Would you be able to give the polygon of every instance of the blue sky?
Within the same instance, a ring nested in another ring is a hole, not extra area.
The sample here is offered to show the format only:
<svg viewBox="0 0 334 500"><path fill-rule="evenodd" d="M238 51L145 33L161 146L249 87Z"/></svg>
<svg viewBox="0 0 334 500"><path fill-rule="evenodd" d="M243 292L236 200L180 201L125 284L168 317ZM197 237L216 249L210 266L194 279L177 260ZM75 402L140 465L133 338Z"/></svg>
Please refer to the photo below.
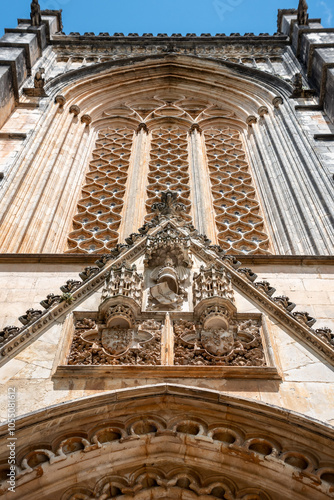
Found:
<svg viewBox="0 0 334 500"><path fill-rule="evenodd" d="M199 34L209 32L213 34L217 33L252 32L256 34L263 32L275 33L276 27L277 9L282 8L290 8L297 7L299 0L40 0L41 9L63 9L63 20L65 33L76 31L82 33L89 31L97 33L102 32L122 32L126 34L130 32L151 32L155 34L160 32L185 34L191 32ZM1 0L0 37L6 28L16 27L16 18L29 18L30 6L30 0ZM308 0L310 17L321 18L324 27L334 26L334 0Z"/></svg>

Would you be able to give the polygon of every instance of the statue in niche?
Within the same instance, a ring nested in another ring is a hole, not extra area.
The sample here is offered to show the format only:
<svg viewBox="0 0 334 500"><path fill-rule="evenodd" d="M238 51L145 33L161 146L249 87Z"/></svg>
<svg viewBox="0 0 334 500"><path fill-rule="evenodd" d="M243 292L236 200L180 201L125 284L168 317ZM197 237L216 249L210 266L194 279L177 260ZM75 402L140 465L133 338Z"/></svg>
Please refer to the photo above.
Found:
<svg viewBox="0 0 334 500"><path fill-rule="evenodd" d="M299 25L308 25L308 12L307 14L308 9L308 5L306 1L307 0L299 0L298 11L297 16L297 20Z"/></svg>
<svg viewBox="0 0 334 500"><path fill-rule="evenodd" d="M31 5L31 14L30 12L31 24L33 26L40 26L41 24L41 13L40 6L38 2L38 0L32 0Z"/></svg>

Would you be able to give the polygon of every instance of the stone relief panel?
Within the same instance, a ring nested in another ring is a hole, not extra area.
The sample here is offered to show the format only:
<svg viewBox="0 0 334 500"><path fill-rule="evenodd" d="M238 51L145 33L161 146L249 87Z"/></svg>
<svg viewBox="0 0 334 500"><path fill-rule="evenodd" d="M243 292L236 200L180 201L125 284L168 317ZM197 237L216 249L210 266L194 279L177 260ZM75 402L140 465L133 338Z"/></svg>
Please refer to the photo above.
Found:
<svg viewBox="0 0 334 500"><path fill-rule="evenodd" d="M107 328L105 324L97 323L90 318L85 318L76 322L72 345L68 363L70 365L161 365L161 323L151 320L144 321L132 328L120 327ZM128 312L124 306L118 306L118 313L123 314Z"/></svg>
<svg viewBox="0 0 334 500"><path fill-rule="evenodd" d="M208 164L209 168L216 222L218 233L218 241L222 248L229 254L247 253L252 254L270 254L270 245L269 238L266 232L263 215L251 177L248 164L238 130L230 128L222 128L220 129L211 129L204 131Z"/></svg>
<svg viewBox="0 0 334 500"><path fill-rule="evenodd" d="M261 318L257 320L251 320L245 321L239 320L233 320L227 330L223 329L210 329L206 330L192 322L181 320L174 322L175 345L174 348L174 365L180 365L235 366L266 366L260 332L261 324Z"/></svg>
<svg viewBox="0 0 334 500"><path fill-rule="evenodd" d="M168 225L153 238L148 237L145 258L145 280L147 291L147 310L152 311L157 310L162 311L183 310L188 297L188 291L190 283L189 278L192 265L192 261L189 249L190 240L172 226ZM173 192L169 192L165 198L165 202L155 204L151 207L155 211L158 205L162 212L169 209L167 204L172 203Z"/></svg>
<svg viewBox="0 0 334 500"><path fill-rule="evenodd" d="M121 213L124 201L125 187L129 165L133 135L133 130L125 128L105 129L100 131L93 154L93 158L89 165L89 171L86 177L86 183L82 189L82 197L78 204L77 214L73 217L73 230L68 236L68 253L102 253L116 245L119 237L118 231L121 221Z"/></svg>
<svg viewBox="0 0 334 500"><path fill-rule="evenodd" d="M237 313L230 274L222 267L201 267L198 273L192 273L193 261L189 246L189 238L169 224L153 237L147 238L144 262L144 275L138 274L135 266L124 263L118 267L113 266L106 279L98 312L75 317L73 338L68 359L68 365L157 366L182 366L186 365L207 366L267 367L261 333L262 314L245 315ZM145 288L148 294L147 303L143 298ZM183 318L182 308L186 311L187 319ZM192 305L188 303L192 296Z"/></svg>

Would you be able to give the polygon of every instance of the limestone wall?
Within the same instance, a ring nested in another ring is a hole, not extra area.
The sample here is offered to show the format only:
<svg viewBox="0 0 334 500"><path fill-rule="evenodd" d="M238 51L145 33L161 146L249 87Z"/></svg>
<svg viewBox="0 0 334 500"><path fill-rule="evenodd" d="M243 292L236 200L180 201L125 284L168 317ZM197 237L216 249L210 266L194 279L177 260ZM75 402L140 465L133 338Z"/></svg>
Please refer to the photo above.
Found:
<svg viewBox="0 0 334 500"><path fill-rule="evenodd" d="M269 320L269 333L275 357L276 365L283 380L211 379L199 378L159 379L160 383L165 381L212 389L265 402L299 412L334 425L334 370L309 347L300 343L278 325ZM4 365L0 369L2 420L6 419L6 401L7 387L16 386L18 395L18 416L52 405L109 390L158 383L155 378L132 378L113 379L111 375L100 378L85 377L79 378L51 378L58 362L59 348L65 335L64 324L65 318L60 318L58 322ZM314 328L322 326L334 327L334 272L330 260L325 263L313 261L311 265L275 263L264 265L252 265L252 269L263 279L268 280L277 290L276 295L286 294L296 303L298 310L306 310L318 320ZM18 264L3 264L0 269L1 305L0 309L1 319L0 326L11 324L20 325L16 318L31 307L40 308L39 302L50 292L58 293L58 287L70 278L75 279L83 266L71 264L22 263ZM78 311L96 311L101 293L97 292L78 307ZM258 312L259 310L244 297L236 294L238 312Z"/></svg>

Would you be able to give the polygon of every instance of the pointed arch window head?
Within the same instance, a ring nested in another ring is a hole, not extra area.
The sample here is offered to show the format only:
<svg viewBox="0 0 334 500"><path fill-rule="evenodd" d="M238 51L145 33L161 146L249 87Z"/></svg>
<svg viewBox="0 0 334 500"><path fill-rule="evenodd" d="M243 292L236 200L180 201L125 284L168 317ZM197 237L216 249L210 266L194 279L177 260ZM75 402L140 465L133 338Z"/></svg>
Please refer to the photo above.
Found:
<svg viewBox="0 0 334 500"><path fill-rule="evenodd" d="M136 230L144 222L154 217L151 206L159 200L161 191L176 192L185 206L188 220L193 223L215 243L219 243L227 253L235 254L244 253L269 253L270 244L239 130L233 126L237 117L232 110L221 108L212 102L181 96L173 95L165 97L148 97L132 105L124 103L103 113L109 123L115 123L115 127L100 130L93 153L73 224L73 229L68 238L68 253L102 253L109 250ZM139 223L130 221L140 218Z"/></svg>

